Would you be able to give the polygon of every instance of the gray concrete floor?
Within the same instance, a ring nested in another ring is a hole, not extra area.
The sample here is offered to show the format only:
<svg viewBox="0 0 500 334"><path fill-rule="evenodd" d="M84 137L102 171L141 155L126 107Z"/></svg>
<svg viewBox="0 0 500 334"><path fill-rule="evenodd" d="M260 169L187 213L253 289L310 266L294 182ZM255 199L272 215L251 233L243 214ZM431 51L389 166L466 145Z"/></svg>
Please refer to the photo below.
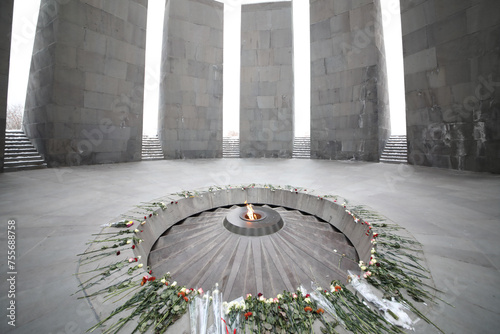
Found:
<svg viewBox="0 0 500 334"><path fill-rule="evenodd" d="M424 256L437 288L445 291L444 299L453 304L453 308L440 303L427 311L429 317L447 333L498 333L500 306L499 296L500 276L500 175L465 172L399 165L353 162L306 160L221 159L205 160L158 161L39 170L0 174L0 219L1 223L0 304L3 314L0 318L0 333L82 333L96 322L95 315L87 302L70 295L77 290L78 281L74 275L77 269L77 254L85 250L91 233L99 232L99 226L114 219L134 206L177 191L194 189L212 185L255 183L287 184L315 189L321 194L335 194L350 200L350 204L364 204L405 228L424 246ZM8 326L7 309L9 305L7 275L7 222L10 218L16 221L16 283L15 287L16 327ZM417 332L428 333L436 331L426 328Z"/></svg>

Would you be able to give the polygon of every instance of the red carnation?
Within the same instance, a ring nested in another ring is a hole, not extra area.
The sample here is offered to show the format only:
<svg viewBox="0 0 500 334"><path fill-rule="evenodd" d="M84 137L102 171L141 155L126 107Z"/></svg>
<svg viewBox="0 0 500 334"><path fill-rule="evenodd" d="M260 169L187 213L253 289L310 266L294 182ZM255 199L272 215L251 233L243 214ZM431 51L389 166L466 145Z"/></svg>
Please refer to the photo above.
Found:
<svg viewBox="0 0 500 334"><path fill-rule="evenodd" d="M133 246L130 248L135 249L135 245L131 245Z"/></svg>
<svg viewBox="0 0 500 334"><path fill-rule="evenodd" d="M150 214L149 217L152 217L152 214Z"/></svg>
<svg viewBox="0 0 500 334"><path fill-rule="evenodd" d="M188 297L184 297L184 299L187 303L189 301Z"/></svg>
<svg viewBox="0 0 500 334"><path fill-rule="evenodd" d="M153 281L157 278L153 276L151 277L150 278L149 276L148 281Z"/></svg>
<svg viewBox="0 0 500 334"><path fill-rule="evenodd" d="M116 256L120 255L120 251L117 251L116 255L118 255Z"/></svg>

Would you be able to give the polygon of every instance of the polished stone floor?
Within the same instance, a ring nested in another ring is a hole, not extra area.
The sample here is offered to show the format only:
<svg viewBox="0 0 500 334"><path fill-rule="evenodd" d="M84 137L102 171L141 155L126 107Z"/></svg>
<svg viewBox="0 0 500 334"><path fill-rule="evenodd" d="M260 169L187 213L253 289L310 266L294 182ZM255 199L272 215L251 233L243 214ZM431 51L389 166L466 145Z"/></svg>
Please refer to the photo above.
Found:
<svg viewBox="0 0 500 334"><path fill-rule="evenodd" d="M0 321L0 333L82 333L96 322L94 312L87 302L70 295L77 290L78 281L74 275L77 269L77 254L85 250L91 233L98 233L100 225L109 222L138 204L181 190L189 190L217 184L268 183L306 187L325 194L335 194L350 200L350 204L363 204L405 228L424 246L424 255L436 286L445 292L443 298L452 304L454 308L441 303L427 309L427 315L447 333L497 333L500 315L499 287L500 283L500 175L456 171L400 165L354 162L308 160L254 159L220 159L216 160L198 160L158 161L39 170L0 174L0 219L2 228L0 240L3 259L0 263L0 308L5 311ZM16 282L15 287L16 327L9 326L7 315L9 285L7 281L7 224L8 220L15 220L16 232ZM417 326L416 332L426 333L436 332L431 328Z"/></svg>

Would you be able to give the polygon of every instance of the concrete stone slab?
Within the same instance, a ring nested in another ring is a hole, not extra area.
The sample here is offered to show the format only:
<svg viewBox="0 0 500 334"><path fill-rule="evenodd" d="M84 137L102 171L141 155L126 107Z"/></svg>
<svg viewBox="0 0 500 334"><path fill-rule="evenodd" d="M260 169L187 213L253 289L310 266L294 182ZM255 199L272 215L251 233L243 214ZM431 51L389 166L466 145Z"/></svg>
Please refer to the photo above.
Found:
<svg viewBox="0 0 500 334"><path fill-rule="evenodd" d="M415 166L402 167L397 165L305 160L260 160L221 159L217 160L162 161L52 169L0 174L0 185L5 191L0 194L1 219L16 219L19 227L26 230L19 236L20 248L19 265L25 265L18 277L29 285L18 285L19 321L15 331L1 323L2 332L25 333L36 329L49 333L74 328L82 332L97 322L92 310L87 304L71 295L79 283L70 276L76 269L75 254L83 249L91 234L99 230L99 225L108 222L142 202L184 189L193 189L222 182L226 184L249 184L255 181L277 184L291 184L317 190L318 194L336 194L350 200L350 204L364 204L407 229L424 245L424 253L436 286L445 291L443 298L455 305L455 309L441 304L426 314L447 332L469 332L479 328L486 333L494 333L499 301L490 293L499 283L497 278L499 251L496 240L500 234L496 223L499 213L495 200L500 197L500 180L496 175L435 169ZM56 281L36 280L29 273L43 277L53 277ZM417 332L428 333L430 329L418 323ZM29 250L32 246L41 247L39 252ZM457 211L458 206L468 210ZM57 265L52 261L51 256L56 258Z"/></svg>

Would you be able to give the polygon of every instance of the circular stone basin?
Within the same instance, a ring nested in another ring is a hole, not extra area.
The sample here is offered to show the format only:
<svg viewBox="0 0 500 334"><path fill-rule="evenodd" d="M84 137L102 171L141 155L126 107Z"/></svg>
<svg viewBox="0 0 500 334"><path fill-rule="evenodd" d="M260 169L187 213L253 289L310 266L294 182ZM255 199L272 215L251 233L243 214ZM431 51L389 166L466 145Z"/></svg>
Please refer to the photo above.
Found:
<svg viewBox="0 0 500 334"><path fill-rule="evenodd" d="M245 236L263 236L272 234L280 230L284 224L280 214L276 211L267 207L258 207L254 206L254 211L257 216L256 220L250 220L247 215L247 207L242 207L234 208L228 213L224 219L223 224L226 229L233 233Z"/></svg>

